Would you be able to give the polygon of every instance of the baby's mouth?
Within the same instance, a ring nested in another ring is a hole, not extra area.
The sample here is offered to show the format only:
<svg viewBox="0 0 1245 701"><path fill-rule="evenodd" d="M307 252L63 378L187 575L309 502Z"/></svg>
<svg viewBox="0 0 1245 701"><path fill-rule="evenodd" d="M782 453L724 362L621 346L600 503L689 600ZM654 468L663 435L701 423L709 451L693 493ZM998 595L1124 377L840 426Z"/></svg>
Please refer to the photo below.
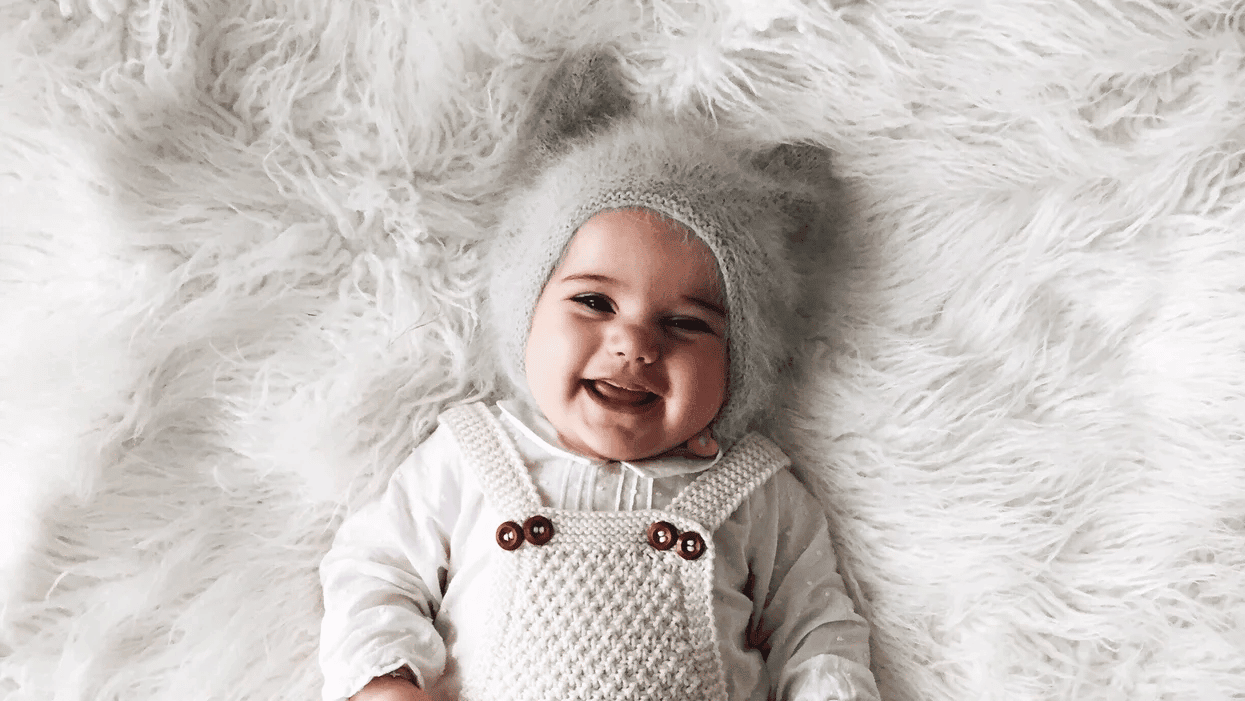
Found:
<svg viewBox="0 0 1245 701"><path fill-rule="evenodd" d="M608 403L633 407L643 407L656 400L658 396L651 392L644 390L633 390L618 386L604 380L584 380L583 383L590 393Z"/></svg>

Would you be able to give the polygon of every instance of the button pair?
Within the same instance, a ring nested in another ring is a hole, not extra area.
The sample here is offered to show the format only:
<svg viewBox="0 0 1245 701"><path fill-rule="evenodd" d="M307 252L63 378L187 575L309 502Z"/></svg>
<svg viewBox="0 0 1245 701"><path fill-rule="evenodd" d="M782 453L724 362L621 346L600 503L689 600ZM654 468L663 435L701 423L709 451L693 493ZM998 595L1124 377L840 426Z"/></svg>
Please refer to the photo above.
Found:
<svg viewBox="0 0 1245 701"><path fill-rule="evenodd" d="M648 543L655 549L663 551L675 548L678 555L687 560L696 560L702 555L705 549L705 543L702 537L694 531L690 531L680 534L674 525L664 521L657 521L650 526L647 532Z"/></svg>
<svg viewBox="0 0 1245 701"><path fill-rule="evenodd" d="M506 521L499 526L496 531L496 541L501 548L508 551L516 550L526 541L538 546L546 544L554 536L554 528L552 523L547 517L540 515L534 515L526 520L522 526L513 521Z"/></svg>

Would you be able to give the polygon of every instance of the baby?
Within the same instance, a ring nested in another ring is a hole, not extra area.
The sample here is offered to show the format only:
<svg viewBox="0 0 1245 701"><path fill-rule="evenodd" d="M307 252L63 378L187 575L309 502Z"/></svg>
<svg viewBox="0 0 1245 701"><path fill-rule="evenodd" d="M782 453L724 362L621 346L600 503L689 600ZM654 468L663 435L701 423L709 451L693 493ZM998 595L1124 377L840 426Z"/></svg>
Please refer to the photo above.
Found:
<svg viewBox="0 0 1245 701"><path fill-rule="evenodd" d="M482 701L596 699L877 699L868 659L868 630L843 588L821 506L792 475L782 451L750 428L769 407L785 361L798 280L786 243L801 226L800 204L816 197L789 151L752 149L699 126L629 114L602 120L567 118L593 100L554 100L560 135L549 139L540 174L513 199L490 251L491 275L486 317L512 398L446 410L436 431L397 469L382 497L345 521L321 566L325 608L320 651L324 699L468 699Z"/></svg>

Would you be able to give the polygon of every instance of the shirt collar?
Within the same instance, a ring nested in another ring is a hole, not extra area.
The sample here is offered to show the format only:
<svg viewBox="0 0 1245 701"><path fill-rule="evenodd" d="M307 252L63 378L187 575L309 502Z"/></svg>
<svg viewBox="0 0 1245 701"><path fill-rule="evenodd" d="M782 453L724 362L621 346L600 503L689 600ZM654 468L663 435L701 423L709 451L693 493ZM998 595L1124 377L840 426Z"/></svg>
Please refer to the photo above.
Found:
<svg viewBox="0 0 1245 701"><path fill-rule="evenodd" d="M497 404L503 416L518 430L538 445L553 454L581 464L606 464L611 461L591 459L568 450L561 446L554 428L542 414L524 403L514 400L502 400ZM660 457L634 461L618 461L621 465L642 477L657 479L679 475L699 473L715 465L722 458L722 450L720 446L717 454L711 458L691 458L674 456Z"/></svg>

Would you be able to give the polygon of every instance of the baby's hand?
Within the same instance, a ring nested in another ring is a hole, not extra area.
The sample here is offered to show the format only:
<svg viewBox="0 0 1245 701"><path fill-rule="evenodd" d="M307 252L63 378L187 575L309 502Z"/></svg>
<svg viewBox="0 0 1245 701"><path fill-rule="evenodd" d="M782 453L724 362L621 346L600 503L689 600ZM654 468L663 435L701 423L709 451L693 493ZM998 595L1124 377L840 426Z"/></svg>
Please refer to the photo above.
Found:
<svg viewBox="0 0 1245 701"><path fill-rule="evenodd" d="M349 700L352 701L431 701L431 696L424 690L404 679L388 676L376 677Z"/></svg>
<svg viewBox="0 0 1245 701"><path fill-rule="evenodd" d="M691 438L686 444L687 450L697 457L702 458L706 458L715 456L718 450L718 443L713 437L709 428L705 428L702 432Z"/></svg>

